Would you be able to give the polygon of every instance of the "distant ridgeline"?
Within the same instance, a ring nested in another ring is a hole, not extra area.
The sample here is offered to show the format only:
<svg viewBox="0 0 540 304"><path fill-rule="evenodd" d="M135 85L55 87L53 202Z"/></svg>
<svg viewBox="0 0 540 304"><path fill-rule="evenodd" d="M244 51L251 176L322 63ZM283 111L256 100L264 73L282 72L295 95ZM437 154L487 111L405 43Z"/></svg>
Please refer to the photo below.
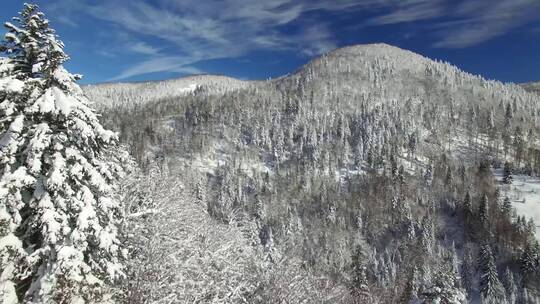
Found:
<svg viewBox="0 0 540 304"><path fill-rule="evenodd" d="M161 81L130 83L108 83L84 86L85 94L95 103L96 107L104 108L137 106L144 103L159 100L165 98L178 97L204 90L210 90L210 92L217 94L222 94L229 91L240 88L245 86L247 82L224 76L210 75L197 75L176 79Z"/></svg>
<svg viewBox="0 0 540 304"><path fill-rule="evenodd" d="M536 82L534 83L530 83L522 84L523 88L527 91L536 93L540 94L540 82Z"/></svg>

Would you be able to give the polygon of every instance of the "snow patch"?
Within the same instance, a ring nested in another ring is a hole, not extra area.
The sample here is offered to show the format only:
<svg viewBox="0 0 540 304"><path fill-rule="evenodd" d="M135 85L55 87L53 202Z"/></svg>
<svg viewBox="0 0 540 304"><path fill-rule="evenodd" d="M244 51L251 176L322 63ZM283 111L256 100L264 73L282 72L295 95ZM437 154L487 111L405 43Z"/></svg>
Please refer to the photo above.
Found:
<svg viewBox="0 0 540 304"><path fill-rule="evenodd" d="M22 93L22 92L24 88L24 82L14 78L9 77L7 78L0 79L0 91L5 91L9 93ZM0 67L0 69L0 74L2 71Z"/></svg>
<svg viewBox="0 0 540 304"><path fill-rule="evenodd" d="M503 196L508 196L512 202L518 214L518 215L525 216L527 220L531 218L533 219L536 225L536 238L540 241L540 178L523 175L513 175L513 183L509 185L502 184L503 173L502 169L496 169L494 172L496 178L501 184L501 188Z"/></svg>
<svg viewBox="0 0 540 304"><path fill-rule="evenodd" d="M194 92L198 87L199 86L195 83L191 83L193 84L189 84L187 87L181 88L178 89L177 93L183 94L190 93Z"/></svg>

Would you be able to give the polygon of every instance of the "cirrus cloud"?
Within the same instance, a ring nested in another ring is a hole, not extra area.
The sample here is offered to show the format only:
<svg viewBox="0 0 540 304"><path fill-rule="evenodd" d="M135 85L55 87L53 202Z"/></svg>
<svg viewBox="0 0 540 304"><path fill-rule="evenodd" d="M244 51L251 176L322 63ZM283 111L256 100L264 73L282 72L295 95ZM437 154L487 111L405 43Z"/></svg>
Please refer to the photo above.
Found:
<svg viewBox="0 0 540 304"><path fill-rule="evenodd" d="M112 80L127 78L148 73L163 72L201 72L196 67L198 62L216 59L241 57L258 50L295 51L306 56L315 56L341 45L339 31L334 28L337 19L359 13L369 13L369 17L359 23L360 29L404 23L419 22L421 29L434 39L432 46L442 48L462 48L472 46L505 34L532 21L540 21L540 1L536 0L458 0L285 0L224 0L220 1L178 0L60 0L46 6L65 23L75 27L74 21L65 16L88 15L94 19L114 25L117 30L130 37L119 40L120 45L110 50L100 50L100 53L113 54L128 51L142 56L133 65L118 73ZM331 14L334 18L309 18L315 14Z"/></svg>

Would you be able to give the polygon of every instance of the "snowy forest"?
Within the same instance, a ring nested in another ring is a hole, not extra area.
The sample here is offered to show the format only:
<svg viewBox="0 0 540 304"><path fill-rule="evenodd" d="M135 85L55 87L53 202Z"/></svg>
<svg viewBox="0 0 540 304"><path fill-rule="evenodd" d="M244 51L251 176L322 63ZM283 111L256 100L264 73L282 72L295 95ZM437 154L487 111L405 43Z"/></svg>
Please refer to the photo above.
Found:
<svg viewBox="0 0 540 304"><path fill-rule="evenodd" d="M384 44L348 46L325 54L289 75L265 81L245 81L223 76L203 75L157 82L77 85L82 76L68 72L62 65L69 59L59 38L37 5L26 4L17 18L5 24L7 31L0 46L0 303L405 303L456 303L540 304L540 96L534 84L523 86L492 81L462 71L452 65Z"/></svg>

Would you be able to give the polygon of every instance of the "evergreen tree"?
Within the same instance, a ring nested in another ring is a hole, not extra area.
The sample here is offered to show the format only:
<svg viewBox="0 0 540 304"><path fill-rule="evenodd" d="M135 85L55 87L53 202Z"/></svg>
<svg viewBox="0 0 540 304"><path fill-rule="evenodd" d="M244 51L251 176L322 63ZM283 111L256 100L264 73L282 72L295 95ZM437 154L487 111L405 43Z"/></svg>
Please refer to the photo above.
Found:
<svg viewBox="0 0 540 304"><path fill-rule="evenodd" d="M409 273L402 293L398 302L398 303L403 304L408 304L415 300L416 296L416 289L415 285L416 275L416 270L414 267L409 270Z"/></svg>
<svg viewBox="0 0 540 304"><path fill-rule="evenodd" d="M430 163L426 169L424 176L424 184L428 187L430 187L432 185L433 177L433 167Z"/></svg>
<svg viewBox="0 0 540 304"><path fill-rule="evenodd" d="M471 257L467 255L468 256L464 256L460 273L461 275L461 279L462 285L465 289L468 295L472 291L474 278L473 277L473 266L471 266L471 265L474 260L474 259L469 258Z"/></svg>
<svg viewBox="0 0 540 304"><path fill-rule="evenodd" d="M362 247L362 245L358 245L356 248L352 257L352 294L354 299L358 301L358 303L369 303L372 297L367 279L366 258L365 248Z"/></svg>
<svg viewBox="0 0 540 304"><path fill-rule="evenodd" d="M431 254L433 250L433 246L435 237L435 230L434 226L433 221L430 215L429 214L424 216L422 220L421 227L420 241L421 247L423 251L429 254Z"/></svg>
<svg viewBox="0 0 540 304"><path fill-rule="evenodd" d="M400 186L403 186L405 183L405 171L403 165L400 165L400 166L398 170L398 179Z"/></svg>
<svg viewBox="0 0 540 304"><path fill-rule="evenodd" d="M471 196L469 192L467 191L464 198L463 203L463 209L466 216L468 216L472 215L472 211Z"/></svg>
<svg viewBox="0 0 540 304"><path fill-rule="evenodd" d="M537 271L540 266L540 255L539 257L538 252L535 247L535 246L532 245L530 241L528 241L524 249L520 259L521 267L523 273L527 275L532 274L536 271Z"/></svg>
<svg viewBox="0 0 540 304"><path fill-rule="evenodd" d="M198 203L200 204L204 204L206 203L207 195L206 182L204 179L200 178L201 179L198 179L196 184L195 187L195 197Z"/></svg>
<svg viewBox="0 0 540 304"><path fill-rule="evenodd" d="M409 135L408 145L409 155L410 158L414 158L416 153L417 147L417 135L415 131L414 133Z"/></svg>
<svg viewBox="0 0 540 304"><path fill-rule="evenodd" d="M505 128L506 128L510 127L511 121L513 117L513 113L512 108L510 103L509 102L506 106L505 113Z"/></svg>
<svg viewBox="0 0 540 304"><path fill-rule="evenodd" d="M536 223L535 223L533 218L530 218L528 222L527 223L527 233L532 237L534 237L536 229Z"/></svg>
<svg viewBox="0 0 540 304"><path fill-rule="evenodd" d="M513 180L512 174L512 170L511 163L509 162L505 162L503 172L503 178L502 180L504 184L511 184Z"/></svg>
<svg viewBox="0 0 540 304"><path fill-rule="evenodd" d="M518 168L519 168L524 155L525 145L525 141L524 141L522 132L520 126L516 127L514 134L513 143L513 144L515 152L515 157L517 164Z"/></svg>
<svg viewBox="0 0 540 304"><path fill-rule="evenodd" d="M0 174L0 280L2 303L30 302L35 303L71 303L108 301L106 284L122 275L121 252L117 229L119 205L113 194L111 185L119 171L109 160L109 154L116 141L116 135L102 127L79 86L74 82L81 77L66 72L62 65L68 58L61 43L36 5L26 3L15 25L6 22L7 31L0 50L8 56L2 82L9 83L9 89L0 93Z"/></svg>
<svg viewBox="0 0 540 304"><path fill-rule="evenodd" d="M450 167L448 167L446 172L445 181L446 185L450 186L448 187L453 187L453 183L454 181L452 171Z"/></svg>
<svg viewBox="0 0 540 304"><path fill-rule="evenodd" d="M411 218L410 217L410 213L408 213L408 218L405 223L405 234L406 238L409 242L413 242L415 240L416 236L415 225L415 221Z"/></svg>
<svg viewBox="0 0 540 304"><path fill-rule="evenodd" d="M504 215L507 219L509 219L511 218L512 210L512 204L508 196L505 196L504 201L503 199L502 211Z"/></svg>
<svg viewBox="0 0 540 304"><path fill-rule="evenodd" d="M516 303L517 295L517 286L516 286L514 278L513 273L508 267L505 272L503 280L503 284L505 288L508 302L510 304L514 304Z"/></svg>
<svg viewBox="0 0 540 304"><path fill-rule="evenodd" d="M478 213L479 219L483 226L485 227L488 225L489 219L489 205L487 195L483 195L479 205Z"/></svg>
<svg viewBox="0 0 540 304"><path fill-rule="evenodd" d="M449 304L461 304L466 303L465 291L459 287L459 279L452 270L444 268L436 272L433 282L423 289L420 295L420 303L424 303L428 304L432 303Z"/></svg>
<svg viewBox="0 0 540 304"><path fill-rule="evenodd" d="M494 113L492 109L490 109L488 114L487 117L487 127L490 131L495 128L494 115Z"/></svg>
<svg viewBox="0 0 540 304"><path fill-rule="evenodd" d="M499 280L495 262L490 246L487 244L481 247L480 250L478 264L479 262L479 272L480 278L479 283L480 291L482 299L482 303L488 303L492 304L501 303L506 303L505 295L503 286Z"/></svg>
<svg viewBox="0 0 540 304"><path fill-rule="evenodd" d="M398 168L395 156L392 154L390 158L390 169L393 182L394 180L395 182L398 178Z"/></svg>

